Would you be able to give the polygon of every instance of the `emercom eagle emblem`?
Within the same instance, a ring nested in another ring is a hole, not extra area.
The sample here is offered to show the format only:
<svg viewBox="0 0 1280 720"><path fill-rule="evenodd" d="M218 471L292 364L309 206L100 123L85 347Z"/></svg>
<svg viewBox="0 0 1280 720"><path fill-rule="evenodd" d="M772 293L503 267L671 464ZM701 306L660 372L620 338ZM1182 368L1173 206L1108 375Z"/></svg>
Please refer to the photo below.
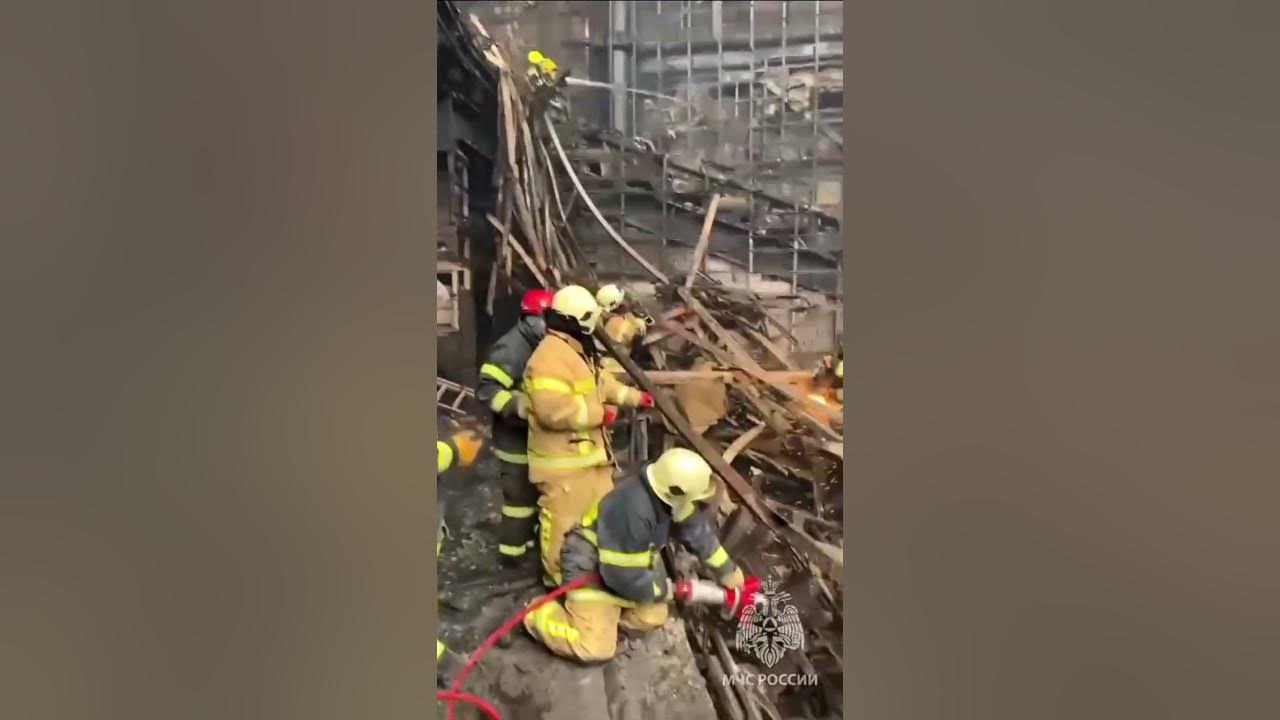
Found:
<svg viewBox="0 0 1280 720"><path fill-rule="evenodd" d="M753 605L746 608L740 620L735 642L738 650L751 652L767 667L773 667L787 650L803 649L805 639L797 608L787 603L791 598L790 593L778 591L778 582L772 579L765 582Z"/></svg>

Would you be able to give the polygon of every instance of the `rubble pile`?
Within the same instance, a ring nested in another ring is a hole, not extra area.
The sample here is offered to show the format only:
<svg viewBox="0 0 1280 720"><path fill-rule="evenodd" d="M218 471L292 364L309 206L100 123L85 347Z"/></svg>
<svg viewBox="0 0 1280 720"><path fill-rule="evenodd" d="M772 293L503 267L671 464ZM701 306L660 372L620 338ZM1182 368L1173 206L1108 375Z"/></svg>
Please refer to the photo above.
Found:
<svg viewBox="0 0 1280 720"><path fill-rule="evenodd" d="M599 330L599 341L622 366L634 384L653 393L666 430L706 458L723 482L724 544L750 573L779 581L776 589L798 608L806 632L803 652L788 652L772 667L750 665L757 658L731 649L724 624L713 617L687 622L691 646L699 657L723 717L748 718L820 715L839 705L842 674L842 406L813 383L813 373L800 367L785 348L792 339L777 314L804 311L810 301L788 296L764 298L748 290L724 285L699 271L720 195L713 189L707 199L707 219L689 271L682 277L667 277L611 227L582 180L588 173L581 152L567 153L565 143L578 150L591 141L564 116L555 81L521 70L473 18L484 56L499 72L501 166L497 209L486 218L496 231L494 271L485 302L491 313L498 285L558 287L568 283L599 284L573 231L575 217L589 212L612 240L646 272L655 292L647 308L654 322L636 348L620 348ZM715 682L741 672L804 673L822 678L816 687L762 689ZM708 186L744 187L737 179L707 177Z"/></svg>

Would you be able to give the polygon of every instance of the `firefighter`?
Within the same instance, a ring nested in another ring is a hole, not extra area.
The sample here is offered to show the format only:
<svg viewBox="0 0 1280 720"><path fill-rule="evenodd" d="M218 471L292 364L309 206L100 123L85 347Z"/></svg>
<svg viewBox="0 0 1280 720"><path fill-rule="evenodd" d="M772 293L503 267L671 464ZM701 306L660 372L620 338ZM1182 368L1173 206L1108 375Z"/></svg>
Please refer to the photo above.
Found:
<svg viewBox="0 0 1280 720"><path fill-rule="evenodd" d="M584 514L564 542L561 560L565 583L587 573L598 572L601 580L569 591L563 603L547 603L525 617L524 624L530 634L558 655L583 661L604 661L616 653L618 626L641 631L662 627L668 617L668 605L673 589L659 554L672 533L691 550L725 587L742 588L745 577L718 540L712 508L701 502L716 494L710 467L700 455L685 448L673 448L623 481Z"/></svg>
<svg viewBox="0 0 1280 720"><path fill-rule="evenodd" d="M558 67L554 60L535 49L528 52L527 57L529 64L526 75L532 85L536 87L543 86L554 86L557 81L556 75Z"/></svg>
<svg viewBox="0 0 1280 720"><path fill-rule="evenodd" d="M625 292L615 284L607 284L596 293L596 299L602 310L607 316L604 327L605 333L613 340L629 350L636 338L643 337L653 320L638 313L629 311L623 306L626 299Z"/></svg>
<svg viewBox="0 0 1280 720"><path fill-rule="evenodd" d="M547 333L525 366L524 387L529 399L528 424L528 454L530 478L539 491L539 542L545 582L558 585L560 550L565 534L585 511L612 488L613 457L604 429L616 419L618 407L653 406L651 394L626 386L600 369L599 355L592 337L601 311L590 291L573 284L556 292L545 314Z"/></svg>
<svg viewBox="0 0 1280 720"><path fill-rule="evenodd" d="M604 331L607 336L622 347L628 354L632 353L637 339L643 337L652 321L646 317L626 309L626 293L617 284L606 284L598 290L595 297L602 310L604 321ZM614 448L619 450L620 455L630 445L635 423L624 422L613 428L610 438ZM627 375L625 369L614 357L605 355L602 361L602 368L622 381Z"/></svg>
<svg viewBox="0 0 1280 720"><path fill-rule="evenodd" d="M529 551L536 539L537 508L538 492L529 479L527 448L528 425L526 421L529 403L523 387L523 377L526 363L545 334L544 312L551 304L553 292L537 287L526 292L521 300L521 318L514 327L497 340L480 368L475 397L493 412L493 450L500 462L500 482L503 499L499 537L500 562L509 567L517 566L534 557Z"/></svg>
<svg viewBox="0 0 1280 720"><path fill-rule="evenodd" d="M463 430L444 440L438 440L436 444L437 466L437 479L455 467L469 467L474 461L482 446L482 439L472 431ZM448 678L460 668L463 660L460 655L448 649L445 643L437 638L437 684L443 687L447 684ZM437 533L437 559L440 554L445 534L444 513L443 504L439 508L439 521Z"/></svg>

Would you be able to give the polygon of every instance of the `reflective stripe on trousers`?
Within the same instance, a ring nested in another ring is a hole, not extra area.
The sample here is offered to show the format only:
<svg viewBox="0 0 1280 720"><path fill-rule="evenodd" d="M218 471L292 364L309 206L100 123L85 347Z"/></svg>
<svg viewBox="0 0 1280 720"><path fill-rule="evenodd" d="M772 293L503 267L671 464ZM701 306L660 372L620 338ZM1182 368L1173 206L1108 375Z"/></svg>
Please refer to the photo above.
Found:
<svg viewBox="0 0 1280 720"><path fill-rule="evenodd" d="M530 546L529 544L515 546L503 544L499 544L499 552L504 555L514 557L522 556L526 554Z"/></svg>
<svg viewBox="0 0 1280 720"><path fill-rule="evenodd" d="M515 383L514 379L499 366L491 363L484 363L481 367L479 373L482 375L486 375L496 380L505 388L510 389Z"/></svg>
<svg viewBox="0 0 1280 720"><path fill-rule="evenodd" d="M564 456L548 456L530 452L528 456L528 464L530 468L541 469L561 469L565 470L580 469L607 465L609 461L606 451L601 447L585 447L585 453L576 455ZM583 443L584 446L594 445L594 443Z"/></svg>
<svg viewBox="0 0 1280 720"><path fill-rule="evenodd" d="M560 638L572 642L577 641L579 637L579 631L570 625L553 620L550 616L558 606L555 602L545 604L534 612L534 624L537 629L547 635Z"/></svg>

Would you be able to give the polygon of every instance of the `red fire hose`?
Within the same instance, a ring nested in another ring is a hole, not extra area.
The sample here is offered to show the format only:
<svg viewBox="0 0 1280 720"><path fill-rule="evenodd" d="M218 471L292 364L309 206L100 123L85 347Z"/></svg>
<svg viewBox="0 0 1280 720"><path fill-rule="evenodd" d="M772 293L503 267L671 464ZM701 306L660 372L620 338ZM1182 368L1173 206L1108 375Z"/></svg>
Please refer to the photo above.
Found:
<svg viewBox="0 0 1280 720"><path fill-rule="evenodd" d="M599 579L598 573L591 573L577 578L536 599L510 618L494 631L474 650L457 676L449 690L437 692L437 701L449 701L448 720L456 720L455 710L457 701L465 702L481 709L492 720L501 720L501 716L491 704L480 698L461 691L463 683L471 670L486 653L504 636L520 624L529 613L572 590Z"/></svg>

